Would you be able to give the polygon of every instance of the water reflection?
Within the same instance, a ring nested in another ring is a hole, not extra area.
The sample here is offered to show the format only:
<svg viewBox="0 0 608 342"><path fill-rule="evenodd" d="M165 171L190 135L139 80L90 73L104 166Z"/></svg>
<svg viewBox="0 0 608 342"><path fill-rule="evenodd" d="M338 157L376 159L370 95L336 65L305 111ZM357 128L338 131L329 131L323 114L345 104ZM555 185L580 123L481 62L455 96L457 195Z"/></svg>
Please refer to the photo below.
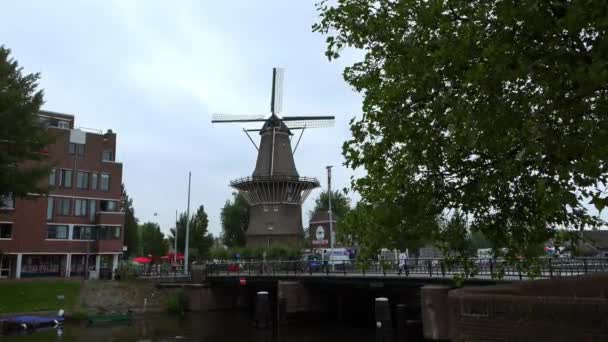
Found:
<svg viewBox="0 0 608 342"><path fill-rule="evenodd" d="M77 341L91 342L96 341L202 341L217 342L221 341L234 342L301 342L305 341L328 342L347 341L352 342L373 341L373 330L343 326L328 322L312 321L290 321L289 326L283 326L273 330L258 330L251 326L251 322L247 313L239 312L214 312L201 314L188 314L183 316L163 315L148 316L146 319L138 320L129 325L119 324L87 327L83 325L67 323L60 335L55 329L22 336L0 336L0 340L13 342L24 341L60 341L64 342Z"/></svg>

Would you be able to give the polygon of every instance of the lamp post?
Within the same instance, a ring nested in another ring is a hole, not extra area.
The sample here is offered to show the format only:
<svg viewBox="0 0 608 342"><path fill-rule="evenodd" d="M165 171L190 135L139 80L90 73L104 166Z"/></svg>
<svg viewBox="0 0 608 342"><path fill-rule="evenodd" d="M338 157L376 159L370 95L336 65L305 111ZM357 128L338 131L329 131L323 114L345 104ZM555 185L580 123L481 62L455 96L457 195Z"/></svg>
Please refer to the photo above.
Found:
<svg viewBox="0 0 608 342"><path fill-rule="evenodd" d="M333 166L329 165L327 166L326 167L327 171L328 183L328 201L329 223L329 231L330 249L329 262L331 266L332 270L333 269L333 265L331 261L331 257L333 254L334 239L333 238L333 219L332 215L331 192L331 170Z"/></svg>
<svg viewBox="0 0 608 342"><path fill-rule="evenodd" d="M177 262L177 248L178 230L178 210L176 210L175 231L174 238L174 264L178 263Z"/></svg>
<svg viewBox="0 0 608 342"><path fill-rule="evenodd" d="M185 242L184 251L184 274L188 275L188 268L189 248L189 231L190 215L189 217L190 211L190 199L191 177L191 172L189 172L188 193L187 207L186 228Z"/></svg>

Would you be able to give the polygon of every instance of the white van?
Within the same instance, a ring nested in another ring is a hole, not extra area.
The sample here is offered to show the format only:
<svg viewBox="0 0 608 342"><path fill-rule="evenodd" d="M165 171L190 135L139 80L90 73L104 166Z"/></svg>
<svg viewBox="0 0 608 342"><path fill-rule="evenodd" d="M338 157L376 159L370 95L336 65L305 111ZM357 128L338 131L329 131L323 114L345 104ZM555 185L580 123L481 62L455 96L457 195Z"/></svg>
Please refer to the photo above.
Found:
<svg viewBox="0 0 608 342"><path fill-rule="evenodd" d="M331 265L339 265L346 264L350 263L350 256L346 248L334 248L333 250L329 249L323 249L323 260L328 262Z"/></svg>

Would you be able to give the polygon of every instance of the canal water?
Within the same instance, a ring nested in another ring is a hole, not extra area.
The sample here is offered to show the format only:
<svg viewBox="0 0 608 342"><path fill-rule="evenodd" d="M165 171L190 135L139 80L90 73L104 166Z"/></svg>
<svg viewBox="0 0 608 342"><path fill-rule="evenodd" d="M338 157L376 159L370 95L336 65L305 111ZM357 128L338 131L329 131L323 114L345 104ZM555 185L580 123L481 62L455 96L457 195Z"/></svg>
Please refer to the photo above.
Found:
<svg viewBox="0 0 608 342"><path fill-rule="evenodd" d="M374 341L374 330L369 328L355 327L351 325L340 325L333 322L326 322L320 319L290 320L288 324L274 329L260 330L253 327L248 312L229 312L191 313L183 315L153 314L129 324L118 324L88 327L84 324L66 323L60 334L57 330L49 330L18 336L0 336L0 341L18 342L45 341L82 341L86 342L105 341L109 342L118 341L139 341L143 342L162 341L248 342L302 342L306 341L325 342L338 342L342 341L353 342Z"/></svg>

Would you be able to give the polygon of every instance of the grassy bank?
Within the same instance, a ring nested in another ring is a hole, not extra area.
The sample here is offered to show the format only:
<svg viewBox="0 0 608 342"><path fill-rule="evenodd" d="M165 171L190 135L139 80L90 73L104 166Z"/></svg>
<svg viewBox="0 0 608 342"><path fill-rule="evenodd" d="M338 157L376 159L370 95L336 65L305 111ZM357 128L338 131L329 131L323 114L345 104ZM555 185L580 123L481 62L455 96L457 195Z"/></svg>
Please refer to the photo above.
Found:
<svg viewBox="0 0 608 342"><path fill-rule="evenodd" d="M78 301L81 285L81 281L75 280L27 280L23 281L0 281L0 313L8 313L29 312L53 310L63 309L68 310L72 310ZM57 298L63 294L63 300Z"/></svg>

